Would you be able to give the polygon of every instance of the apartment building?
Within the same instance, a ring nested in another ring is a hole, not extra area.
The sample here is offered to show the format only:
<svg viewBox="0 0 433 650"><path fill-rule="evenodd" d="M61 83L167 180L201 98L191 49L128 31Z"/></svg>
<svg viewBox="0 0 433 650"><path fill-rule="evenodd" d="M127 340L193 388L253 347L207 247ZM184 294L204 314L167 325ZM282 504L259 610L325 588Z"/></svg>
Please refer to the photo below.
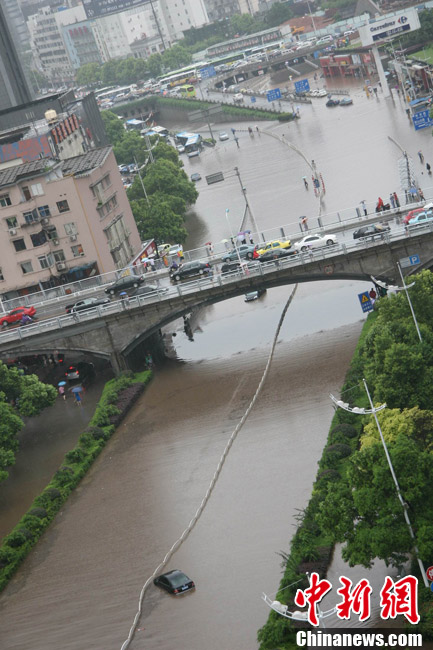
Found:
<svg viewBox="0 0 433 650"><path fill-rule="evenodd" d="M0 4L0 110L7 109L31 100L31 92L24 74L17 51L14 44L14 39L11 33L5 13Z"/></svg>
<svg viewBox="0 0 433 650"><path fill-rule="evenodd" d="M11 160L7 168L0 168L0 226L3 234L0 240L0 290L4 300L72 281L86 275L106 272L125 267L141 250L140 238L111 147L103 147L63 161L47 158L24 163L19 159Z"/></svg>
<svg viewBox="0 0 433 650"><path fill-rule="evenodd" d="M214 22L229 18L234 14L247 13L247 11L241 11L239 0L204 0L208 16L210 22ZM245 10L248 5L245 3Z"/></svg>

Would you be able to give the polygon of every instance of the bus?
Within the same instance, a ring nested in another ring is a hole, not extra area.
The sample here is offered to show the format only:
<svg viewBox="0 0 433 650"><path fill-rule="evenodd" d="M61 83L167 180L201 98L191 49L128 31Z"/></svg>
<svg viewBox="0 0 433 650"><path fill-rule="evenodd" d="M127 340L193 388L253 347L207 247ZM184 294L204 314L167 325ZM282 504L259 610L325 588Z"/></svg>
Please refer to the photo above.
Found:
<svg viewBox="0 0 433 650"><path fill-rule="evenodd" d="M165 140L167 139L169 135L169 131L165 127L154 125L156 126L150 127L149 127L140 131L140 135L143 137L147 136L151 137L152 136L157 136Z"/></svg>
<svg viewBox="0 0 433 650"><path fill-rule="evenodd" d="M206 67L207 63L200 62L169 73L165 75L161 75L157 80L160 87L163 88L171 88L177 86L194 83L198 80L198 70L201 68Z"/></svg>
<svg viewBox="0 0 433 650"><path fill-rule="evenodd" d="M178 87L179 92L182 97L195 97L196 95L196 91L194 86L193 85L185 84L187 85L182 85Z"/></svg>

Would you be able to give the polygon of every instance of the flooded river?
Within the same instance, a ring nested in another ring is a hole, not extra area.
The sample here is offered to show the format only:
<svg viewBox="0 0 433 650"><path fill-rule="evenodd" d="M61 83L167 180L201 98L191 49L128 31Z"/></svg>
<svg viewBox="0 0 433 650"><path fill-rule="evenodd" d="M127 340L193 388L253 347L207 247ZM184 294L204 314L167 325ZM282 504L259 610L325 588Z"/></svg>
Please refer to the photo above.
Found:
<svg viewBox="0 0 433 650"><path fill-rule="evenodd" d="M5 650L118 650L126 637L136 611L139 589L192 518L206 491L229 436L251 400L264 369L276 325L291 287L278 287L248 305L240 297L205 309L194 316L194 342L188 340L179 325L174 342L178 357L158 368L154 379L73 496L0 597L0 647ZM260 598L263 590L270 596L277 590L282 570L279 551L288 552L298 510L306 506L334 410L328 393L339 391L364 321L357 294L369 288L364 282L325 282L300 285L283 326L270 375L254 408L230 452L209 503L193 532L168 565L183 570L196 581L197 591L177 600L151 586L145 596L143 611L132 648L151 650L255 650L257 629L264 624L270 612ZM319 162L328 190L326 201L329 211L398 190L397 150L387 139L388 131L414 151L427 147L426 135L410 132L403 107L354 95L355 106L333 112L318 104L302 109L302 119L294 125L271 126L287 134ZM243 136L237 151L232 141L184 164L188 173L227 171L226 185L200 187L200 198L188 224L193 226L188 248L227 237L224 209L230 208L234 227L243 210L243 199L232 167L239 164L258 221L273 226L298 220L300 214L316 215L316 199L301 186L304 171L299 157L282 149L279 142Z"/></svg>

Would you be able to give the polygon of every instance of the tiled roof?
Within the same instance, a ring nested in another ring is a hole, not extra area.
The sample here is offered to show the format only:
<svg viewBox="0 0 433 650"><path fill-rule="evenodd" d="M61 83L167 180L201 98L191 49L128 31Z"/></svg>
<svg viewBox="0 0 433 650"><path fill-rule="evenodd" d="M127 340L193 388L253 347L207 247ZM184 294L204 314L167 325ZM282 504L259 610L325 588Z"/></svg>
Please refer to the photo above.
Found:
<svg viewBox="0 0 433 650"><path fill-rule="evenodd" d="M14 184L24 178L41 172L46 168L50 161L46 159L39 159L34 161L28 162L21 165L15 165L0 171L0 187L6 185Z"/></svg>
<svg viewBox="0 0 433 650"><path fill-rule="evenodd" d="M110 147L101 147L103 148L93 149L82 155L64 160L61 167L64 175L79 175L86 172L90 172L92 170L101 166L105 161L112 148Z"/></svg>

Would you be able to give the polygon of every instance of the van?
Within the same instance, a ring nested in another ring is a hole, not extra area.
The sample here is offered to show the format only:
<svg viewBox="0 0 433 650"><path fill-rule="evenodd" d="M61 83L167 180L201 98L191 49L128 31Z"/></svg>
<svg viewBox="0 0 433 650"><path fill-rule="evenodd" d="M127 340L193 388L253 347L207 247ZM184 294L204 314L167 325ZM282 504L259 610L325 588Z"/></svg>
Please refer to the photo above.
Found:
<svg viewBox="0 0 433 650"><path fill-rule="evenodd" d="M332 35L328 35L330 34L324 36L319 39L318 44L327 43L331 42L334 40Z"/></svg>
<svg viewBox="0 0 433 650"><path fill-rule="evenodd" d="M242 93L237 93L233 95L233 99L234 103L242 103L244 102L244 98Z"/></svg>

